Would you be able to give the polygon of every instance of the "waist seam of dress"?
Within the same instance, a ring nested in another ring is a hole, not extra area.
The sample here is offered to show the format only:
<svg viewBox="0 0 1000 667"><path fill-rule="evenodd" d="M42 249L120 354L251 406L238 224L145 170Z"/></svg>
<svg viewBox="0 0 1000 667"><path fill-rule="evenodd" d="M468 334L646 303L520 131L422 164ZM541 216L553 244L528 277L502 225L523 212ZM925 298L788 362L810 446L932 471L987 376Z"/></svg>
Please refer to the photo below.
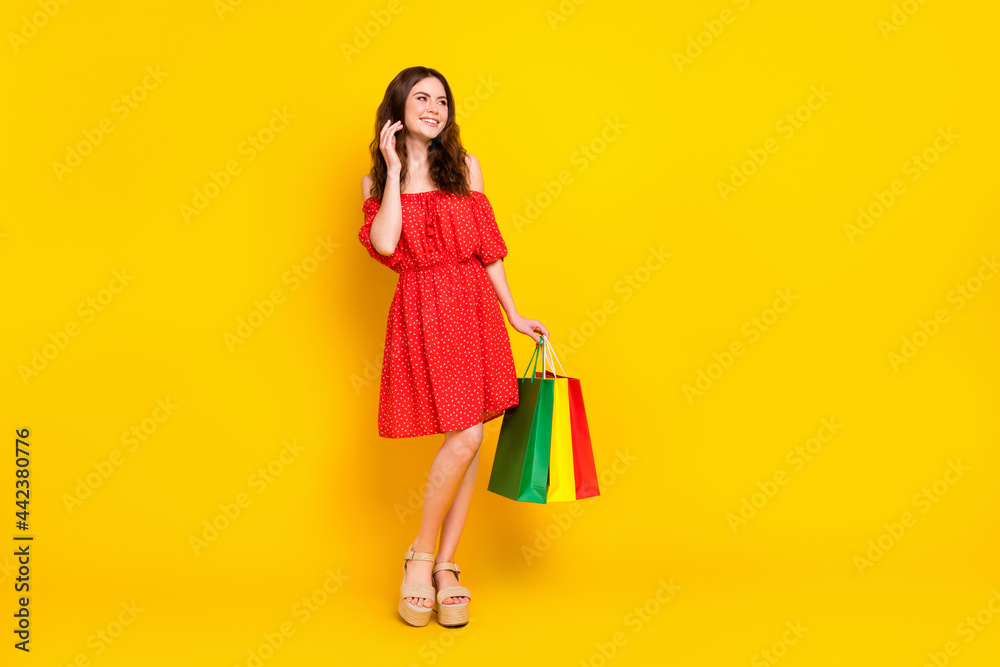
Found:
<svg viewBox="0 0 1000 667"><path fill-rule="evenodd" d="M477 259L473 256L466 258L449 258L432 266L419 268L405 268L401 269L401 273L414 272L420 272L427 271L446 266L456 264L470 263Z"/></svg>

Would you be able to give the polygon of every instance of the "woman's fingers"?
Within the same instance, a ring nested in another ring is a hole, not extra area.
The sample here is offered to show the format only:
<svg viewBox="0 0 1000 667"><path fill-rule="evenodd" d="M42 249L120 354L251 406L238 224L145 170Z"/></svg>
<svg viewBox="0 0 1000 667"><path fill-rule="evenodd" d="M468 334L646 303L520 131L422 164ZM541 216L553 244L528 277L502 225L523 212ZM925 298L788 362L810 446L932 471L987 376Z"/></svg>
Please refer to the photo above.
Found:
<svg viewBox="0 0 1000 667"><path fill-rule="evenodd" d="M398 121L395 123L391 123L391 120L387 120L380 133L380 145L384 146L388 146L388 141L390 137L394 136L394 132L393 128L400 122Z"/></svg>
<svg viewBox="0 0 1000 667"><path fill-rule="evenodd" d="M392 130L392 126L389 126L384 129L382 133L381 142L380 142L382 146L388 148L391 140L395 136Z"/></svg>
<svg viewBox="0 0 1000 667"><path fill-rule="evenodd" d="M391 119L387 121L380 134L380 148L388 165L392 165L399 161L395 151L395 134L400 128L403 121L398 121L390 124Z"/></svg>
<svg viewBox="0 0 1000 667"><path fill-rule="evenodd" d="M383 128L381 133L383 137L393 136L399 128L395 126L402 124L401 121L396 121L395 123L391 123L387 120L386 124Z"/></svg>

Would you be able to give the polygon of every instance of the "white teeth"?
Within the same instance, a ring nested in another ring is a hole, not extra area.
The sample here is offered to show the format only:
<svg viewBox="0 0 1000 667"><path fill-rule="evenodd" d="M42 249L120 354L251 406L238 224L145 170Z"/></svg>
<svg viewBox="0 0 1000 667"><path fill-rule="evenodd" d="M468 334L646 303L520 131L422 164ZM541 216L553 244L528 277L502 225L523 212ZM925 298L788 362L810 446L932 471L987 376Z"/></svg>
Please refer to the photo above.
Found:
<svg viewBox="0 0 1000 667"><path fill-rule="evenodd" d="M439 122L431 119L420 119L423 121L428 124L432 124L432 122L434 126L438 126Z"/></svg>

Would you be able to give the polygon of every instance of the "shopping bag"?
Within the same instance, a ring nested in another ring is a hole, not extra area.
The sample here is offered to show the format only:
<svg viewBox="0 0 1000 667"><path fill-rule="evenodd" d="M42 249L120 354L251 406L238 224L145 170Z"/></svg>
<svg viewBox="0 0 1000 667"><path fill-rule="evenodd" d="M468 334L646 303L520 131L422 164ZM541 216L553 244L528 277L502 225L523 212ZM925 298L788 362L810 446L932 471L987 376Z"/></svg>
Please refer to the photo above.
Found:
<svg viewBox="0 0 1000 667"><path fill-rule="evenodd" d="M597 473L580 380L576 378L568 378L569 409L573 444L574 467L576 499L583 499L600 495Z"/></svg>
<svg viewBox="0 0 1000 667"><path fill-rule="evenodd" d="M555 379L556 394L554 404L554 414L551 459L557 463L563 461L561 428L559 426L559 415L563 412L559 407L561 383L565 382L572 447L572 462L574 494L572 498L567 498L568 494L560 493L558 497L578 500L600 495L599 486L580 379L556 374ZM561 371L566 372L550 344L545 347L559 365ZM551 483L549 501L554 500ZM558 475L562 485L562 473L553 473ZM554 469L550 462L550 472Z"/></svg>
<svg viewBox="0 0 1000 667"><path fill-rule="evenodd" d="M568 385L569 377L556 375L553 384L553 406L549 462L549 484L545 502L576 501L576 486L574 468L574 458ZM555 364L551 361L556 355L548 344L543 345L543 351L554 370Z"/></svg>
<svg viewBox="0 0 1000 667"><path fill-rule="evenodd" d="M524 374L518 381L518 405L505 411L501 425L491 476L488 485L488 490L514 500L528 502L545 503L547 493L549 456L554 388L555 381L553 377L527 378L527 368ZM543 342L541 338L527 367L536 369L538 360L542 358L544 367Z"/></svg>

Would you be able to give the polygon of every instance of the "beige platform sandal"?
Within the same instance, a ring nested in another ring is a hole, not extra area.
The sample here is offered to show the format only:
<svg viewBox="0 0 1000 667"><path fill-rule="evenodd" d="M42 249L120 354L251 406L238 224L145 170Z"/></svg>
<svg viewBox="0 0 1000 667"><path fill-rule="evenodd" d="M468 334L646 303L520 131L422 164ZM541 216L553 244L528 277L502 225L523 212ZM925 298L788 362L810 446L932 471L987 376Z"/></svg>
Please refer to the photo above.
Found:
<svg viewBox="0 0 1000 667"><path fill-rule="evenodd" d="M433 585L426 584L402 583L398 608L399 613L403 620L410 625L418 627L426 626L429 622L433 608L415 605L407 601L406 597L434 599L435 589ZM410 560L425 560L433 562L435 558L433 553L413 551L412 546L404 556L404 575L403 579L405 583L406 571L406 562Z"/></svg>
<svg viewBox="0 0 1000 667"><path fill-rule="evenodd" d="M471 597L471 593L465 586L447 586L436 592L434 609L437 611L439 624L448 627L464 626L469 620L469 601L459 604L444 604L443 599L451 597ZM460 569L457 564L450 562L442 562L435 565L432 572L432 576L442 570L450 570L454 572L456 577L460 581Z"/></svg>

